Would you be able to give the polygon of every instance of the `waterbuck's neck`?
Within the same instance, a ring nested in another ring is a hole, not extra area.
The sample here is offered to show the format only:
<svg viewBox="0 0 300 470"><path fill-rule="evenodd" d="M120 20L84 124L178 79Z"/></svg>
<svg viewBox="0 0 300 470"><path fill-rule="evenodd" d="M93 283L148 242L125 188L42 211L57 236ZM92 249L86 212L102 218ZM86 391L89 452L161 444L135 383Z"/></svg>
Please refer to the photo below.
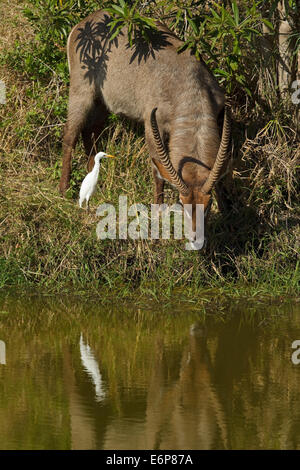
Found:
<svg viewBox="0 0 300 470"><path fill-rule="evenodd" d="M212 168L217 154L220 142L219 130L217 123L216 112L211 103L201 95L197 101L191 102L186 101L177 107L177 111L170 127L170 138L169 143L170 157L175 168L178 168L180 160L184 157L192 157L204 163L207 167ZM205 171L203 166L199 169L200 173L205 175Z"/></svg>

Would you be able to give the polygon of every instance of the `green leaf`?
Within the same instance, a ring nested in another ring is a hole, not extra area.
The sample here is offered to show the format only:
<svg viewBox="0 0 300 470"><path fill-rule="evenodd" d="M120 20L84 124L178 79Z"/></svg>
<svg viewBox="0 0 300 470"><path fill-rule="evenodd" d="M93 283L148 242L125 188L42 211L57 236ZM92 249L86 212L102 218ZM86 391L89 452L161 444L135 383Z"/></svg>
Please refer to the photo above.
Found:
<svg viewBox="0 0 300 470"><path fill-rule="evenodd" d="M215 37L211 44L211 49L212 51L215 47L215 45L218 39L218 37Z"/></svg>
<svg viewBox="0 0 300 470"><path fill-rule="evenodd" d="M239 24L239 10L237 5L236 0L233 2L232 3L232 9L234 14L234 18L236 26L240 25Z"/></svg>
<svg viewBox="0 0 300 470"><path fill-rule="evenodd" d="M239 41L237 39L234 41L233 50L233 54L236 55L241 56L242 54L240 47Z"/></svg>
<svg viewBox="0 0 300 470"><path fill-rule="evenodd" d="M211 7L210 10L212 14L216 19L221 20L221 18Z"/></svg>
<svg viewBox="0 0 300 470"><path fill-rule="evenodd" d="M218 68L217 68L215 69L214 70L214 74L221 75L227 78L229 76L228 72L222 69Z"/></svg>
<svg viewBox="0 0 300 470"><path fill-rule="evenodd" d="M229 30L233 38L236 39L237 37L236 33L232 28Z"/></svg>
<svg viewBox="0 0 300 470"><path fill-rule="evenodd" d="M233 71L236 71L238 68L238 63L236 62L230 62L230 66Z"/></svg>
<svg viewBox="0 0 300 470"><path fill-rule="evenodd" d="M153 28L157 29L156 26L155 21L153 19L145 17L142 17L143 22L147 24L149 26Z"/></svg>
<svg viewBox="0 0 300 470"><path fill-rule="evenodd" d="M266 19L262 19L262 22L272 31L274 31L274 27L272 23L268 20Z"/></svg>
<svg viewBox="0 0 300 470"><path fill-rule="evenodd" d="M124 10L120 7L116 5L112 5L112 6L111 8L119 13L123 16L124 16Z"/></svg>
<svg viewBox="0 0 300 470"><path fill-rule="evenodd" d="M112 41L119 33L122 28L121 27L117 27L119 28L116 28L115 32L111 35L110 40Z"/></svg>
<svg viewBox="0 0 300 470"><path fill-rule="evenodd" d="M180 20L182 15L182 11L180 10L179 10L176 15L175 24L174 22L174 27L176 28Z"/></svg>
<svg viewBox="0 0 300 470"><path fill-rule="evenodd" d="M235 77L237 82L243 85L245 84L245 77L242 75L236 75Z"/></svg>
<svg viewBox="0 0 300 470"><path fill-rule="evenodd" d="M195 23L192 19L188 17L187 20L190 25L191 26L193 30L196 35L198 34L198 29Z"/></svg>

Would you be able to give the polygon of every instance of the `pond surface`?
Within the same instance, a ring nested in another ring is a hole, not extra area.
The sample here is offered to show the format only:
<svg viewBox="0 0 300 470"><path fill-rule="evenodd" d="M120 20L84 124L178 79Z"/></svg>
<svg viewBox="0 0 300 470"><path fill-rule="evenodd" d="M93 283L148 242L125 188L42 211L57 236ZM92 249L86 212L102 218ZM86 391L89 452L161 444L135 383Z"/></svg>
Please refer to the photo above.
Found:
<svg viewBox="0 0 300 470"><path fill-rule="evenodd" d="M158 306L153 304L145 308L115 303L104 308L95 301L76 298L1 295L0 300L0 449L275 449L300 449L300 365L294 364L291 357L300 358L292 347L292 343L300 338L300 304L291 302L273 304L251 300L217 309L209 308L197 310L194 305Z"/></svg>

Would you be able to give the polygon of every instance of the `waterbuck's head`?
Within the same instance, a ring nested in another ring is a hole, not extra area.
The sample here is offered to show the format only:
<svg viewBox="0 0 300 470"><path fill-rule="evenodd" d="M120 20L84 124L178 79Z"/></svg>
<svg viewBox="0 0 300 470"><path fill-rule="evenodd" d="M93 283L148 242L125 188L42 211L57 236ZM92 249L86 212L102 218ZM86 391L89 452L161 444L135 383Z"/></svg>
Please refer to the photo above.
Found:
<svg viewBox="0 0 300 470"><path fill-rule="evenodd" d="M225 107L221 141L213 167L210 171L208 176L204 181L199 179L195 174L196 181L191 184L186 183L181 176L181 171L176 171L171 161L168 153L161 139L156 119L156 112L157 108L153 108L151 115L151 125L157 153L160 159L160 163L163 165L169 176L169 181L178 189L180 201L184 205L188 204L192 205L192 228L195 233L196 229L196 204L203 204L206 217L208 213L211 203L211 192L215 183L219 180L227 158L227 150L230 138L230 122L228 110Z"/></svg>

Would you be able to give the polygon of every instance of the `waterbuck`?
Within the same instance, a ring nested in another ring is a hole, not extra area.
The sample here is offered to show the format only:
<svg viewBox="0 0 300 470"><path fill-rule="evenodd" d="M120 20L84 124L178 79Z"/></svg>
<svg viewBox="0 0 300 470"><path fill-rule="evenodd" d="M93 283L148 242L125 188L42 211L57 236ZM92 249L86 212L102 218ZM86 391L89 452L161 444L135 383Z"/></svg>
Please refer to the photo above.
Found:
<svg viewBox="0 0 300 470"><path fill-rule="evenodd" d="M89 171L93 166L93 158L96 152L92 141L99 136L109 112L125 116L130 119L144 123L146 140L152 162L155 187L155 203L163 204L164 181L169 181L179 192L179 197L182 204L203 204L206 213L210 207L212 189L226 167L227 149L230 136L230 127L228 113L224 106L224 94L213 76L202 61L196 59L188 49L179 54L178 49L183 43L164 25L157 23L157 31L152 31L149 44L142 38L136 38L132 47L129 46L126 28L114 39L110 40L110 17L106 12L96 11L74 27L68 38L67 49L70 74L70 83L68 117L64 132L62 173L60 185L62 195L69 186L72 151L75 147L79 134L82 133L86 154L90 156ZM195 229L195 212L193 208L193 229Z"/></svg>

